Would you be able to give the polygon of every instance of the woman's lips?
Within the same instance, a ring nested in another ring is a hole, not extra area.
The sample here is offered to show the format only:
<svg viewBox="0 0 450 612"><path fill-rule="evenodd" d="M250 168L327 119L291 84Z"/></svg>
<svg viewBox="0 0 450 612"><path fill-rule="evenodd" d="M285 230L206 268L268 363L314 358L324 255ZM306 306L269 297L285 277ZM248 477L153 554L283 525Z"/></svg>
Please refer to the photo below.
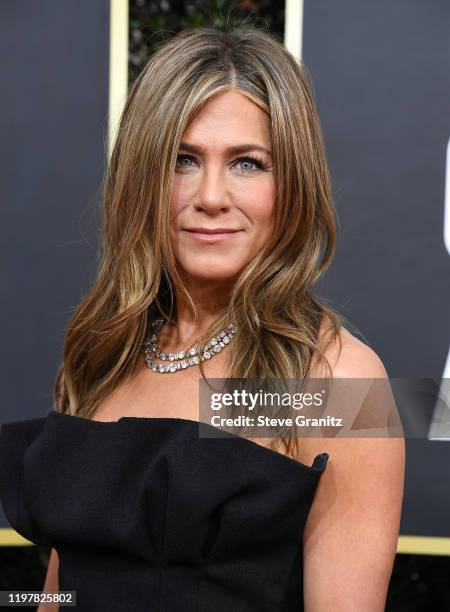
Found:
<svg viewBox="0 0 450 612"><path fill-rule="evenodd" d="M194 239L209 243L221 241L232 237L240 233L243 230L230 231L226 232L210 233L203 233L198 231L182 230Z"/></svg>

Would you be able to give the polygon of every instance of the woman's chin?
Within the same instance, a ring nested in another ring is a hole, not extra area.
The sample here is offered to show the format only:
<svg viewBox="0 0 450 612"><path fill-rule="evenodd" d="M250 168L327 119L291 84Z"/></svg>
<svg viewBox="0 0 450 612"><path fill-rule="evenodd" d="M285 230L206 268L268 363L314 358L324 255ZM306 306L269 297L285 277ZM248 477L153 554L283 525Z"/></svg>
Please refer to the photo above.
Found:
<svg viewBox="0 0 450 612"><path fill-rule="evenodd" d="M189 278L201 280L203 282L207 282L228 281L235 280L237 276L242 268L236 267L235 266L231 267L226 265L221 266L219 265L215 265L211 262L207 262L201 266L194 266L190 265L181 267Z"/></svg>

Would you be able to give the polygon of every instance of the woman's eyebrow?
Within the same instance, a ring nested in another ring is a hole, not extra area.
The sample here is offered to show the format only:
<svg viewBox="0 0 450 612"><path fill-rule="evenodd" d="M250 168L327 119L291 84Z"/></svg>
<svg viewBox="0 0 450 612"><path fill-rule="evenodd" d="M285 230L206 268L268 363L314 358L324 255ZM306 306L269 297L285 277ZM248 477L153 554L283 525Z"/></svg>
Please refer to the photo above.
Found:
<svg viewBox="0 0 450 612"><path fill-rule="evenodd" d="M264 152L271 157L271 151L263 146L256 144L249 143L245 144L231 146L226 148L225 151L226 153L235 154L243 153L251 151L256 150ZM180 148L190 152L198 154L202 154L204 151L203 147L189 143L185 142L180 142Z"/></svg>

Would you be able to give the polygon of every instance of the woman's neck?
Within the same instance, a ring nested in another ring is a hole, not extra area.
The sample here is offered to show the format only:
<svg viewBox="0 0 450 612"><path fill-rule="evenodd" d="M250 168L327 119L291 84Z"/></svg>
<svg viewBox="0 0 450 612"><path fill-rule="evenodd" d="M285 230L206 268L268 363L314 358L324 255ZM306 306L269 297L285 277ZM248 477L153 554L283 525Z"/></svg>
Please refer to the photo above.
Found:
<svg viewBox="0 0 450 612"><path fill-rule="evenodd" d="M207 286L203 285L198 292L190 289L191 296L197 308L198 314L197 322L194 318L192 310L180 295L176 295L176 324L165 324L161 329L159 345L164 352L174 352L187 348L197 340L214 322L221 315L226 304L224 297L227 298L227 291L225 287L208 292Z"/></svg>

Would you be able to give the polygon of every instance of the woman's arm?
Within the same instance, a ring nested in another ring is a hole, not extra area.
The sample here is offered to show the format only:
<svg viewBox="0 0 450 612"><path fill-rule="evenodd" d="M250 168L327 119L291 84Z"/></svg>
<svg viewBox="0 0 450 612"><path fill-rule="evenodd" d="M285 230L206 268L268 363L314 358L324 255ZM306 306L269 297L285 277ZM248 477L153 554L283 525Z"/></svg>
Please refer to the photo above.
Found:
<svg viewBox="0 0 450 612"><path fill-rule="evenodd" d="M56 592L59 590L58 577L59 559L56 550L52 548L49 560L46 577L44 585L43 592ZM43 603L37 608L37 612L54 612L59 610L59 604Z"/></svg>
<svg viewBox="0 0 450 612"><path fill-rule="evenodd" d="M330 457L326 469L321 478L305 528L303 540L304 568L304 603L306 612L322 612L327 609L336 612L383 612L397 546L404 482L405 446L403 438L309 438L299 442L303 447L301 460L308 462L315 454L326 451ZM340 378L387 378L385 368L375 352L348 334L334 374Z"/></svg>

